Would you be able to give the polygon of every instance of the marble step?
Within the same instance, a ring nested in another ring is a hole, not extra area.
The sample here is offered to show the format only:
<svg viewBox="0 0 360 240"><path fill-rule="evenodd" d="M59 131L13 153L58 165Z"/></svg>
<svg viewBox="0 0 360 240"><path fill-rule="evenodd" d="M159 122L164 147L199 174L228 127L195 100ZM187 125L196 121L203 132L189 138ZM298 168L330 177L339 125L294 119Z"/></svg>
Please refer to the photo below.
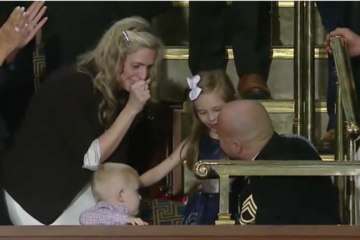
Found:
<svg viewBox="0 0 360 240"><path fill-rule="evenodd" d="M294 117L294 113L269 113L271 120L272 118L273 125L276 131L281 134L289 134L293 132ZM328 117L327 113L316 113L314 117L315 119L315 126L311 126L314 130L314 144L317 145L326 132L326 128L328 123ZM182 113L181 122L181 139L185 139L189 135L190 131L190 124L189 119L186 113Z"/></svg>
<svg viewBox="0 0 360 240"><path fill-rule="evenodd" d="M164 59L171 60L187 60L189 56L189 50L187 47L183 46L167 46L165 50ZM294 49L290 47L284 47L286 48L278 47L272 47L272 52L270 57L273 59L280 59L285 60L294 59ZM314 51L314 58L317 59L322 59L327 58L327 54L325 48L321 47L316 47ZM228 59L229 59L233 60L234 58L233 51L231 47L228 47L227 50Z"/></svg>
<svg viewBox="0 0 360 240"><path fill-rule="evenodd" d="M288 106L288 100L294 100L294 67L293 60L287 59L273 59L271 64L269 77L267 83L272 94L273 99L280 100L286 100L287 103L281 102L276 102L281 108L284 106ZM192 75L189 69L187 59L177 60L171 59L173 60L165 60L163 66L163 74L159 80L160 92L160 97L163 99L171 99L173 98L182 99L183 90L187 87L186 78ZM325 99L326 97L328 76L327 67L327 59L315 59L315 77L314 81L315 87L315 99ZM238 85L238 78L233 59L229 60L226 70L235 87Z"/></svg>
<svg viewBox="0 0 360 240"><path fill-rule="evenodd" d="M278 7L284 8L293 7L294 7L294 1L278 1L277 3ZM173 6L176 7L189 7L189 1L173 1ZM230 6L232 2L231 1L227 1L227 5L229 5Z"/></svg>

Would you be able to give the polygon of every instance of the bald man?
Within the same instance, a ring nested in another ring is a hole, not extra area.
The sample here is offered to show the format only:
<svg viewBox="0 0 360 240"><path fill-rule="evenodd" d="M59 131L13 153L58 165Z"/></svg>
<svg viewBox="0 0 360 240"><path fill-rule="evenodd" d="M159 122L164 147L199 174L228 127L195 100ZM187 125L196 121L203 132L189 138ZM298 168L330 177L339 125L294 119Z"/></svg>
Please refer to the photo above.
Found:
<svg viewBox="0 0 360 240"><path fill-rule="evenodd" d="M256 177L249 176L245 181L244 185L240 193L240 224L262 224L266 225L281 224L297 225L302 224L314 224L318 225L329 224L340 224L338 193L336 188L329 177ZM321 160L316 150L305 138L295 135L280 135L275 132L270 117L262 104L254 100L241 100L228 103L221 110L218 117L218 132L222 149L231 159L248 161L259 160L282 160L286 161L297 160Z"/></svg>

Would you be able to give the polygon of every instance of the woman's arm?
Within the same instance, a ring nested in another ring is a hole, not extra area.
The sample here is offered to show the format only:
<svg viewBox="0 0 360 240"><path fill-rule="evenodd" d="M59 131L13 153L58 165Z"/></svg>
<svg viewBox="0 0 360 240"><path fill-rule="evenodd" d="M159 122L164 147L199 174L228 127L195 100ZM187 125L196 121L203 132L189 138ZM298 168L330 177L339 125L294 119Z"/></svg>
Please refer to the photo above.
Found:
<svg viewBox="0 0 360 240"><path fill-rule="evenodd" d="M125 107L110 128L99 137L94 140L91 144L87 152L84 156L84 162L83 167L91 170L95 170L99 165L110 157L115 150L122 141L130 126L136 116L143 108L148 99L150 99L150 93L148 88L143 87L150 82L138 81L131 86L129 99Z"/></svg>
<svg viewBox="0 0 360 240"><path fill-rule="evenodd" d="M136 112L130 109L127 105L123 110L118 116L112 126L98 138L99 149L100 153L100 164L104 161L113 153L120 143L124 137L132 123L137 114Z"/></svg>
<svg viewBox="0 0 360 240"><path fill-rule="evenodd" d="M172 170L184 160L184 156L186 156L187 148L187 139L182 142L170 156L155 167L149 170L142 175L141 175L140 179L144 187L150 186L151 185L161 180L162 179Z"/></svg>
<svg viewBox="0 0 360 240"><path fill-rule="evenodd" d="M0 41L0 65L1 67L4 63L9 53L9 52L3 45L3 43L2 45Z"/></svg>

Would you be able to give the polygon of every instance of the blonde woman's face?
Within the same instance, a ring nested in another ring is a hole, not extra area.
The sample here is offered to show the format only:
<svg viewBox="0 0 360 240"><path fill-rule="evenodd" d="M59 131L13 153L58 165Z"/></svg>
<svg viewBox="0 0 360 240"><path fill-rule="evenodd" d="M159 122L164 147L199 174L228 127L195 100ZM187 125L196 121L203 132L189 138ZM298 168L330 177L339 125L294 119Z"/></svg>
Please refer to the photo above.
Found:
<svg viewBox="0 0 360 240"><path fill-rule="evenodd" d="M155 50L147 48L142 48L135 52L127 55L123 68L121 73L120 73L122 81L121 85L125 90L130 91L132 84L141 80L146 81L149 77L151 67L154 65L156 54Z"/></svg>
<svg viewBox="0 0 360 240"><path fill-rule="evenodd" d="M196 112L197 115L201 122L205 125L212 131L216 133L217 133L217 118L220 110L225 103L216 93L208 93L204 94L200 94L200 96L195 100L194 104Z"/></svg>

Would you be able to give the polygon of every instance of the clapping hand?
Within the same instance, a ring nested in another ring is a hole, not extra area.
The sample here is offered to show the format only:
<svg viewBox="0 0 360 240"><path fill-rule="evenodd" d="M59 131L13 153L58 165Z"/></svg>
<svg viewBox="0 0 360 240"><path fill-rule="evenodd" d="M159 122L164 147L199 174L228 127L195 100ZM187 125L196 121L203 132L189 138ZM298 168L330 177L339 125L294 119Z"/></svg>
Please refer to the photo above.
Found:
<svg viewBox="0 0 360 240"><path fill-rule="evenodd" d="M47 17L43 18L42 18L44 15L46 11L46 6L44 6L45 1L34 1L29 7L26 11L27 22L28 26L25 33L22 38L18 46L18 50L19 49L27 45L34 37L42 27L43 27L47 20Z"/></svg>
<svg viewBox="0 0 360 240"><path fill-rule="evenodd" d="M27 45L34 37L39 30L47 22L47 18L41 19L46 11L46 7L44 6L44 2L33 2L30 6L25 12L25 7L16 7L13 11L8 19L2 26L0 29L0 38L1 54L2 54L1 58L6 58L13 53Z"/></svg>

